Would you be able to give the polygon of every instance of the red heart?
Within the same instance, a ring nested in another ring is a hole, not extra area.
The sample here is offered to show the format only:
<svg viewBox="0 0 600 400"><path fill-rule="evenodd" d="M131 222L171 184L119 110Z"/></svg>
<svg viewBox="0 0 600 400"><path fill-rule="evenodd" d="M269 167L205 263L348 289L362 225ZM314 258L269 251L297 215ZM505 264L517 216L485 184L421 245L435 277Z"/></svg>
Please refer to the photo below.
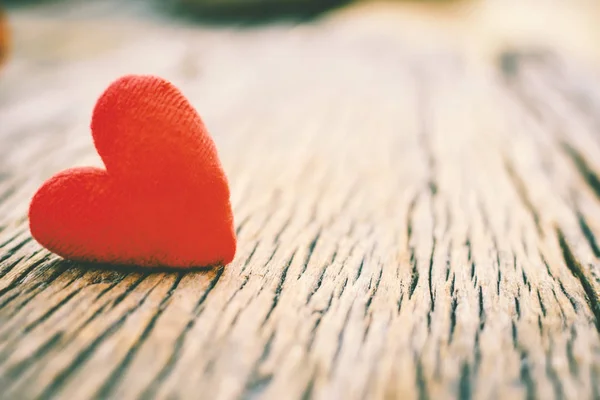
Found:
<svg viewBox="0 0 600 400"><path fill-rule="evenodd" d="M178 89L165 80L150 76L126 76L112 83L99 99L94 110L91 126L95 146L105 165L106 170L91 167L71 169L61 172L44 183L34 196L29 209L30 229L33 237L43 246L62 257L74 260L127 265L181 267L205 266L231 262L235 254L236 242L227 180L218 157L216 148L199 115Z"/></svg>

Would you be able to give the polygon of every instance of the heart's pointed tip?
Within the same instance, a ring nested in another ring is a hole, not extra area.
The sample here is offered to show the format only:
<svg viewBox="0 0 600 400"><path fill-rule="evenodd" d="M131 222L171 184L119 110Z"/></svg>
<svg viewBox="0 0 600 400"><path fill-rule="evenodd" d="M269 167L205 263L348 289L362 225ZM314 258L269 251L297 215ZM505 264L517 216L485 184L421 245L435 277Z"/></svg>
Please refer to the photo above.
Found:
<svg viewBox="0 0 600 400"><path fill-rule="evenodd" d="M237 246L237 240L235 236L236 235L234 235L230 243L229 249L225 255L224 259L223 260L223 265L227 265L233 262L234 259L236 254Z"/></svg>

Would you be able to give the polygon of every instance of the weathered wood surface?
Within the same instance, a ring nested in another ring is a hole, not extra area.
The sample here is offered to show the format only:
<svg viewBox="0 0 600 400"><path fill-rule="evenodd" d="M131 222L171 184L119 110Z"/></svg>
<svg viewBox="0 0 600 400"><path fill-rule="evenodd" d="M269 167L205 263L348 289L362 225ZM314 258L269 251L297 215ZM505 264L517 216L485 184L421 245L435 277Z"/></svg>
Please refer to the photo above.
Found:
<svg viewBox="0 0 600 400"><path fill-rule="evenodd" d="M378 398L577 399L600 398L600 83L589 48L573 47L581 59L562 53L562 41L547 41L558 48L504 47L505 43L470 29L465 19L450 20L388 5L383 8L358 6L303 25L279 24L250 28L177 26L113 17L92 20L78 14L59 17L22 9L11 14L15 37L14 54L0 78L0 399L50 398L242 398L331 399ZM100 165L87 126L96 96L119 74L158 73L178 85L200 111L216 141L231 185L240 249L234 262L225 268L187 273L149 272L77 265L57 258L31 240L25 215L31 194L48 177L67 166Z"/></svg>

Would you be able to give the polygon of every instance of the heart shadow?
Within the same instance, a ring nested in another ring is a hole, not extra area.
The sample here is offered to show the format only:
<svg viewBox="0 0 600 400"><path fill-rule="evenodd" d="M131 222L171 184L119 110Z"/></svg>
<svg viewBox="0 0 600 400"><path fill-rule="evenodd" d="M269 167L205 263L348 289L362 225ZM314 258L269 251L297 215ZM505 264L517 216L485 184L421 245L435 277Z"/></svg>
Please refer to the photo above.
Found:
<svg viewBox="0 0 600 400"><path fill-rule="evenodd" d="M172 276L177 275L182 278L187 275L191 275L195 274L208 276L212 280L211 275L221 275L225 267L220 265L212 266L205 266L190 268L171 268L167 267L147 268L137 266L108 264L100 263L89 263L69 260L57 257L52 261L39 265L33 273L33 276L29 283L35 286L40 285L49 285L62 276L66 285L64 287L74 284L81 286L89 286L99 284L104 284L115 285L126 279L140 280L156 274L164 274L164 276ZM69 278L64 278L65 273L69 273Z"/></svg>
<svg viewBox="0 0 600 400"><path fill-rule="evenodd" d="M89 287L97 285L102 285L106 286L102 292L109 290L123 282L129 282L129 288L125 291L128 293L135 289L141 282L152 276L163 276L159 279L169 279L179 281L187 276L202 276L211 281L223 274L224 266L185 268L154 268L150 269L142 267L95 263L87 263L61 259L57 259L56 263L48 267L58 269L53 278L57 278L64 273L69 273L69 278L65 279L67 286L75 284L80 287ZM42 284L51 284L51 281L47 281ZM37 275L41 279L42 274Z"/></svg>

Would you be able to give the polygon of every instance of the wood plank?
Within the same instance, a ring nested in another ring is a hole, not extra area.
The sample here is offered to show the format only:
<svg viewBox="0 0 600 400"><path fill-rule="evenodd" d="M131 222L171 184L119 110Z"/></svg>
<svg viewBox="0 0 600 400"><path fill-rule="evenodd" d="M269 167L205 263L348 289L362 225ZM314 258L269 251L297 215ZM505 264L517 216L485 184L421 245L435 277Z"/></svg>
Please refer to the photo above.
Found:
<svg viewBox="0 0 600 400"><path fill-rule="evenodd" d="M178 25L129 18L71 16L61 19L26 9L10 13L15 31L14 54L0 78L0 398L345 398L544 398L600 398L600 197L598 121L600 113L600 81L592 66L595 55L583 49L585 63L549 43L522 49L501 45L498 32L464 42L470 31L452 19L407 7L366 5L342 10L305 24L276 23L255 27ZM26 215L29 200L39 184L58 171L71 166L102 165L89 137L89 117L97 95L116 77L129 72L160 74L177 84L199 110L216 141L230 181L239 246L235 261L226 267L185 273L79 265L51 255L30 238Z"/></svg>

